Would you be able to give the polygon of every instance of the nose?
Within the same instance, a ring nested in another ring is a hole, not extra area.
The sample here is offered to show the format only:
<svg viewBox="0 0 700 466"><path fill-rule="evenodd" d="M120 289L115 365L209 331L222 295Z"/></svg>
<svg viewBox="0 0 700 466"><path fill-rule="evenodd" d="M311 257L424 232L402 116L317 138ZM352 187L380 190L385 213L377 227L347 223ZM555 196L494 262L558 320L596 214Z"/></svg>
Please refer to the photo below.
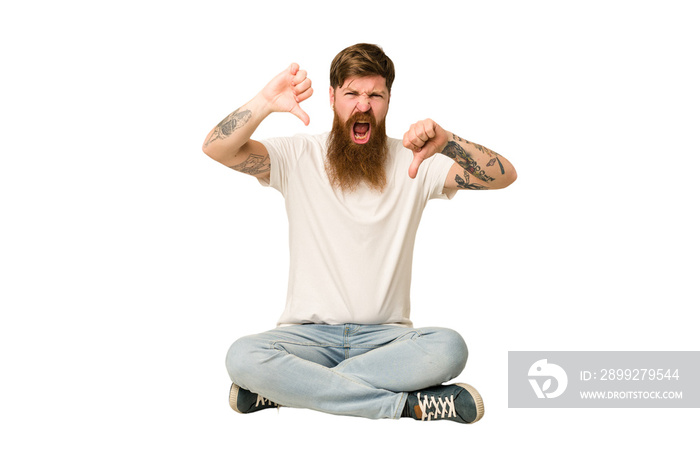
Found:
<svg viewBox="0 0 700 466"><path fill-rule="evenodd" d="M370 101L368 97L360 97L359 102L358 100L357 108L361 113L365 113L369 111L371 108Z"/></svg>

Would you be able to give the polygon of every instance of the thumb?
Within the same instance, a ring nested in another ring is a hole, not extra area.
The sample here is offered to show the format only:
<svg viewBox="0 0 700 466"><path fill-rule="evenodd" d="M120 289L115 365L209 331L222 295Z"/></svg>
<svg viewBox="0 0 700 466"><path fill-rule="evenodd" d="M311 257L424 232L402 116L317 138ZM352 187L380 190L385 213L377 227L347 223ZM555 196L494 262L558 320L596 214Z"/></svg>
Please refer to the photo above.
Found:
<svg viewBox="0 0 700 466"><path fill-rule="evenodd" d="M306 126L308 126L310 122L310 118L307 113L303 111L299 105L295 105L290 111L293 115L297 116Z"/></svg>
<svg viewBox="0 0 700 466"><path fill-rule="evenodd" d="M422 163L424 159L415 152L414 153L414 157L412 162L409 168L409 177L413 179L415 179L417 175L420 164Z"/></svg>

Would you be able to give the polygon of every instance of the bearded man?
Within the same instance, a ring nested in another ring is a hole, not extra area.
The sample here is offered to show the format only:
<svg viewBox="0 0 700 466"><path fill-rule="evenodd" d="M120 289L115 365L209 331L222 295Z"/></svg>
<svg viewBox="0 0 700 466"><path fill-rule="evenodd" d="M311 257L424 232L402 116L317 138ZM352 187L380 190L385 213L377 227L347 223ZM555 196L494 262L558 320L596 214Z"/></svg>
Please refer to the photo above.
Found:
<svg viewBox="0 0 700 466"><path fill-rule="evenodd" d="M377 45L358 44L341 51L331 64L329 99L335 115L331 133L269 139L261 142L251 139L258 125L273 112L290 112L308 125L309 117L298 105L314 93L307 73L294 64L271 80L255 98L228 116L208 134L202 150L213 159L233 169L256 177L264 186L272 186L284 195L289 222L290 268L286 305L275 329L236 340L227 353L226 364L232 383L229 394L230 406L237 412L248 413L276 406L307 408L334 414L360 416L372 419L409 417L420 420L448 419L462 423L476 423L484 414L483 398L473 386L463 383L442 385L459 375L467 362L467 346L458 332L440 327L414 329L410 319L410 284L414 241L421 215L428 199L451 199L458 190L503 188L515 181L516 171L503 156L448 132L428 118L412 125L401 140L386 137L385 124L395 74L392 62Z"/></svg>

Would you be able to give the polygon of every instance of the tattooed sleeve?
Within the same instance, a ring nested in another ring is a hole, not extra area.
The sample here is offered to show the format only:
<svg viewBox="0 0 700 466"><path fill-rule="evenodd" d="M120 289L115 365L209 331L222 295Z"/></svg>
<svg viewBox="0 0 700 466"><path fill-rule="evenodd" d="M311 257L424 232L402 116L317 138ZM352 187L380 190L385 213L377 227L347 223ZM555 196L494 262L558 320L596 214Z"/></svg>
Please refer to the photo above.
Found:
<svg viewBox="0 0 700 466"><path fill-rule="evenodd" d="M461 189L478 190L484 190L489 189L488 187L474 183L470 183L470 178L468 173L465 169L464 174L464 178L457 174L455 177L455 181Z"/></svg>
<svg viewBox="0 0 700 466"><path fill-rule="evenodd" d="M477 178L485 182L489 182L494 181L494 178L488 176L467 151L459 144L453 141L449 141L442 153L451 158L465 170L465 173L468 173Z"/></svg>
<svg viewBox="0 0 700 466"><path fill-rule="evenodd" d="M251 154L244 162L229 167L237 171L255 176L264 173L269 172L271 167L270 157L266 155Z"/></svg>
<svg viewBox="0 0 700 466"><path fill-rule="evenodd" d="M230 136L235 131L246 124L250 119L252 114L250 110L245 110L241 111L238 109L229 115L216 126L210 138L206 142L205 147L209 145L212 142L218 139L224 139Z"/></svg>

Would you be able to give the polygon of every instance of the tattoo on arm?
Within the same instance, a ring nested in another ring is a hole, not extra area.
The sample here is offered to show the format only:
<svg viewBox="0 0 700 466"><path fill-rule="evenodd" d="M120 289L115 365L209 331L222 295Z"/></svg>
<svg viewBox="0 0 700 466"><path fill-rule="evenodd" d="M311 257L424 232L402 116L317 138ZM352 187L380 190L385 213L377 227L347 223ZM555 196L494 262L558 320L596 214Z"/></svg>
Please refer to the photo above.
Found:
<svg viewBox="0 0 700 466"><path fill-rule="evenodd" d="M449 141L442 153L451 158L465 170L465 173L468 173L485 182L490 182L495 180L486 174L472 157L461 145L453 141Z"/></svg>
<svg viewBox="0 0 700 466"><path fill-rule="evenodd" d="M224 139L230 136L235 131L243 126L250 120L252 113L250 110L245 110L241 111L238 109L222 120L215 128L211 136L204 146L206 147L212 142L218 139Z"/></svg>
<svg viewBox="0 0 700 466"><path fill-rule="evenodd" d="M242 163L228 167L237 171L255 176L264 173L269 172L271 167L270 158L268 155L249 154L251 155Z"/></svg>
<svg viewBox="0 0 700 466"><path fill-rule="evenodd" d="M492 166L497 162L499 165L502 174L506 173L505 172L504 168L499 158L501 155L481 145L472 143L478 150L492 158L486 166Z"/></svg>
<svg viewBox="0 0 700 466"><path fill-rule="evenodd" d="M455 181L461 189L480 190L484 190L489 189L488 187L474 183L470 183L470 178L468 173L465 169L464 174L464 179L459 175L455 175Z"/></svg>

